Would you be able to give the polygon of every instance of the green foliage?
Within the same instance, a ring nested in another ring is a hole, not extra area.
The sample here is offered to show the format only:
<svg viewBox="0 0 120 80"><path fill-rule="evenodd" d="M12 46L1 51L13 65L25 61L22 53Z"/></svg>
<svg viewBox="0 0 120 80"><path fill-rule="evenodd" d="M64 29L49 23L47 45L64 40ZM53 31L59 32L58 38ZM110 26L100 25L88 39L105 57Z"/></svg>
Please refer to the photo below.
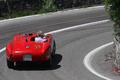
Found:
<svg viewBox="0 0 120 80"><path fill-rule="evenodd" d="M1 19L3 19L8 18L6 19L12 18L26 16L30 15L39 14L51 12L54 12L60 10L66 9L67 8L78 7L82 8L80 7L84 8L82 7L87 7L91 6L95 4L93 0L92 4L89 0L89 4L88 1L84 0L82 1L80 0L18 0L17 5L14 1L14 4L8 2L9 4L9 9L4 16L5 17L0 18ZM26 1L27 1L27 5L26 6ZM22 1L24 2L21 2Z"/></svg>
<svg viewBox="0 0 120 80"><path fill-rule="evenodd" d="M115 22L114 27L115 29L116 27L120 28L120 3L119 5L120 1L120 0L105 0L105 6L107 11L109 15L111 20Z"/></svg>
<svg viewBox="0 0 120 80"><path fill-rule="evenodd" d="M12 18L25 16L37 14L47 13L50 12L54 12L58 10L58 9L54 4L53 0L43 0L43 2L40 0L38 0L39 4L39 5L35 7L30 10L18 11L17 12L13 11L12 12L11 14L7 13L6 12L6 17L7 19ZM15 5L14 7L16 7ZM42 3L42 4L41 5L41 3Z"/></svg>
<svg viewBox="0 0 120 80"><path fill-rule="evenodd" d="M43 3L42 10L43 8L43 12L44 10L48 12L52 12L56 10L57 9L55 5L54 4L53 0L42 0L45 1Z"/></svg>
<svg viewBox="0 0 120 80"><path fill-rule="evenodd" d="M15 12L11 14L7 13L6 12L6 17L7 19L11 18L20 17L24 16L31 15L35 12L31 11L17 11L19 12Z"/></svg>
<svg viewBox="0 0 120 80"><path fill-rule="evenodd" d="M85 5L80 5L79 8L83 8L90 7L93 5L88 4L90 5L86 4L83 4Z"/></svg>

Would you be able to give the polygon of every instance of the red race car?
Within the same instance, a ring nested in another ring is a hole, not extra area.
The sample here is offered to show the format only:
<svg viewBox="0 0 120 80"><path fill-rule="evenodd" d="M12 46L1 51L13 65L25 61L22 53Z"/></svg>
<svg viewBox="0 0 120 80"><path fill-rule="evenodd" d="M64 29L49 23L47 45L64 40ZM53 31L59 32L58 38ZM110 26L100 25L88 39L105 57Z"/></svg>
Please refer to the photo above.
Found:
<svg viewBox="0 0 120 80"><path fill-rule="evenodd" d="M6 47L7 63L8 68L13 68L14 66L14 62L41 62L45 64L45 65L50 67L51 65L52 67L52 58L54 57L56 49L56 46L55 41L51 34L47 34L46 37L46 41L43 42L39 41L37 41L36 43L35 38L37 34L35 33L32 33L28 34L16 34L13 39L12 42L8 43L7 47Z"/></svg>

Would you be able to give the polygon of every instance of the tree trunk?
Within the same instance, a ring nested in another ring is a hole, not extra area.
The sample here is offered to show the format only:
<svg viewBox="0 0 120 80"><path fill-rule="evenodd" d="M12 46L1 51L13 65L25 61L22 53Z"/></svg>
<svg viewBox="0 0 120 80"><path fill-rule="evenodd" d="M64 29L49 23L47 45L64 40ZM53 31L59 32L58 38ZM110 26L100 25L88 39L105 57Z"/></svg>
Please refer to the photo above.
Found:
<svg viewBox="0 0 120 80"><path fill-rule="evenodd" d="M12 11L8 0L6 0L6 2L8 9L8 10L11 15Z"/></svg>

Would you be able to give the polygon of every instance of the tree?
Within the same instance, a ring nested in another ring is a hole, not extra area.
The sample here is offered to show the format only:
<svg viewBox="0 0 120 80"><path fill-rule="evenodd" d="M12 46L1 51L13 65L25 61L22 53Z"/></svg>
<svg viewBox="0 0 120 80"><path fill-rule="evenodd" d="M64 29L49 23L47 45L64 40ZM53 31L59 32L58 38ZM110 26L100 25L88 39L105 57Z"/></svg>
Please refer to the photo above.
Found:
<svg viewBox="0 0 120 80"><path fill-rule="evenodd" d="M119 6L120 0L105 0L105 3L106 9L110 17L110 20L114 22L114 30L115 34L114 39L114 48L113 46L114 50L114 63L116 67L120 69L120 4Z"/></svg>
<svg viewBox="0 0 120 80"><path fill-rule="evenodd" d="M9 0L6 0L6 2L8 9L8 10L11 15L12 11L9 3Z"/></svg>
<svg viewBox="0 0 120 80"><path fill-rule="evenodd" d="M116 33L120 32L120 3L119 5L120 1L120 0L105 0L105 6L108 13L110 17L110 20L114 22L114 29Z"/></svg>

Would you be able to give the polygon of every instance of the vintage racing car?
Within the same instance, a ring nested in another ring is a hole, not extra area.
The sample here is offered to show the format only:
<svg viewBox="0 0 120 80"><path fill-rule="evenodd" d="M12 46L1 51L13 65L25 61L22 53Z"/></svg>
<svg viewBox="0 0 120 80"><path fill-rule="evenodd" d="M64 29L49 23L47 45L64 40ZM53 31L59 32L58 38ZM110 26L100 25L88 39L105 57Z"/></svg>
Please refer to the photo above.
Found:
<svg viewBox="0 0 120 80"><path fill-rule="evenodd" d="M36 33L31 33L29 34L16 34L13 39L11 43L10 41L6 47L6 48L7 64L8 68L13 68L14 66L14 62L41 62L45 64L45 65L50 67L51 65L52 67L52 58L54 57L56 49L56 46L55 41L52 35L51 34L47 34L46 37L46 41L44 42L39 41L37 42L35 41Z"/></svg>

